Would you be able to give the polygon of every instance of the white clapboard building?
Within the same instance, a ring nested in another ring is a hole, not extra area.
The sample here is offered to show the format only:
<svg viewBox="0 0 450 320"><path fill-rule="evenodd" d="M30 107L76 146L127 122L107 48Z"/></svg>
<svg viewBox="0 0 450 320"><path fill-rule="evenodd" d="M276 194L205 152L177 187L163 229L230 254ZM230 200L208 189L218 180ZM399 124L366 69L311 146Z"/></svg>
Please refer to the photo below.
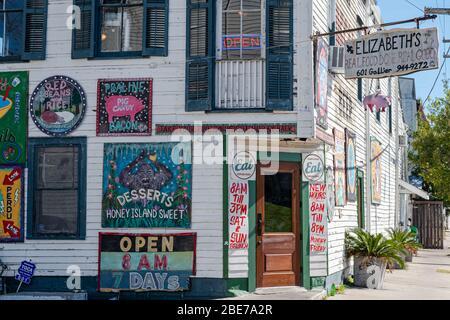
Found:
<svg viewBox="0 0 450 320"><path fill-rule="evenodd" d="M2 229L0 247L0 260L8 266L5 279L8 292L16 291L21 261L30 261L37 266L30 284L22 284L21 291L87 291L90 298L133 297L144 296L215 297L233 294L233 290L253 291L259 287L300 286L308 289L338 286L352 270L344 251L344 231L358 226L377 233L398 225L403 148L398 141L405 133L397 78L368 79L345 79L343 59L346 41L365 34L356 32L313 38L314 34L380 24L380 11L373 0L20 0L1 2L0 17L7 23L0 36L0 79L15 78L13 73L23 71L28 76L27 118L26 162L1 162L5 167L23 167L22 217L16 216L16 226L23 229L18 239ZM225 138L237 130L269 134L249 137L250 146L260 143L253 151L229 152L237 143ZM366 112L362 100L379 91L393 100L385 112ZM230 153L230 161L207 162L211 158L225 156ZM0 120L1 130L12 124ZM8 96L6 84L0 95Z"/></svg>

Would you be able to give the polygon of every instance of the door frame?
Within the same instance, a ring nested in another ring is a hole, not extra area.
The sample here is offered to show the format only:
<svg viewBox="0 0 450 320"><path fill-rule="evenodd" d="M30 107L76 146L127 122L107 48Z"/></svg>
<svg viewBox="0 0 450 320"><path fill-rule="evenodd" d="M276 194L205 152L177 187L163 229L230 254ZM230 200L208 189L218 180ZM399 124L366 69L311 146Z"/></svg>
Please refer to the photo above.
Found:
<svg viewBox="0 0 450 320"><path fill-rule="evenodd" d="M256 181L249 181L249 212L248 210L249 234L248 263L248 276L245 278L229 279L228 238L229 231L228 226L228 165L225 159L223 165L223 210L224 214L223 225L223 277L227 283L227 288L239 288L253 293L256 289ZM301 247L301 262L302 268L300 285L308 290L312 289L310 273L309 234L309 183L303 180L302 175L300 175L300 186L301 194L300 213L301 215L300 224L302 232ZM279 152L278 157L279 161L284 162L295 162L302 166L303 157L302 153ZM257 161L266 160L267 156L266 152L257 152ZM224 154L227 154L227 139L224 139L223 147L224 149Z"/></svg>
<svg viewBox="0 0 450 320"><path fill-rule="evenodd" d="M279 171L293 174L292 175L292 182L293 186L292 193L292 200L295 205L292 211L293 232L295 236L295 248L293 260L293 269L295 276L295 281L294 286L300 286L302 275L302 248L301 244L302 240L301 215L301 209L302 193L300 180L301 170L301 164L294 162L279 161L278 164ZM264 206L264 178L261 174L262 167L260 161L257 165L256 180L257 193L256 204L256 220L259 219L258 214L262 212L262 223L261 227L262 231L261 236L259 235L258 222L255 221L257 227L256 234L256 287L262 287L263 278L264 262L263 252L260 244L262 240L260 239L264 233L264 219L265 213L263 208Z"/></svg>

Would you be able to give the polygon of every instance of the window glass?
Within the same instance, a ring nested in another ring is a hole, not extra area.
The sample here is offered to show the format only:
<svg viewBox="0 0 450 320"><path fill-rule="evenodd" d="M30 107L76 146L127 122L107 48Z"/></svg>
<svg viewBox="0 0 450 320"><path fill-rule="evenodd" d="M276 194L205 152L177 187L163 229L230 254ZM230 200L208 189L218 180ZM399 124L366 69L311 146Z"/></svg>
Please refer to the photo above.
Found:
<svg viewBox="0 0 450 320"><path fill-rule="evenodd" d="M23 0L9 0L7 1L0 1L0 56L5 57L20 56L22 51L23 25L23 15L22 11L23 7Z"/></svg>
<svg viewBox="0 0 450 320"><path fill-rule="evenodd" d="M264 181L265 201L265 233L290 232L293 230L292 223L292 173L276 173L278 174L264 176L265 182Z"/></svg>
<svg viewBox="0 0 450 320"><path fill-rule="evenodd" d="M101 8L102 23L101 28L101 52L133 52L142 50L142 35L143 11L142 0L103 0Z"/></svg>
<svg viewBox="0 0 450 320"><path fill-rule="evenodd" d="M261 23L262 23L261 14L261 0L253 0L249 1L239 0L223 0L222 5L222 57L225 59L240 59L244 58L249 59L261 57L262 38Z"/></svg>
<svg viewBox="0 0 450 320"><path fill-rule="evenodd" d="M76 235L78 228L78 214L79 210L78 205L79 190L78 177L78 168L79 154L78 147L65 146L63 147L40 147L36 149L37 153L37 168L34 195L34 212L35 216L34 231L38 234L63 234Z"/></svg>

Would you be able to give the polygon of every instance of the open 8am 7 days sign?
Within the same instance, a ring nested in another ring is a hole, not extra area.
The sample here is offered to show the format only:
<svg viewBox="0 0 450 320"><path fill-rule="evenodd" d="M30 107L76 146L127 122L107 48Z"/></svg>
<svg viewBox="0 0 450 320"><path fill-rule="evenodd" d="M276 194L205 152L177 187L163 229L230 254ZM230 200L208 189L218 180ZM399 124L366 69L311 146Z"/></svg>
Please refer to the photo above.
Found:
<svg viewBox="0 0 450 320"><path fill-rule="evenodd" d="M195 275L196 271L196 233L164 234L135 234L99 233L99 266L98 289L102 292L133 291L177 291L188 290L190 286L190 276Z"/></svg>
<svg viewBox="0 0 450 320"><path fill-rule="evenodd" d="M0 166L0 242L16 242L23 241L23 226L22 222L23 216L23 168L16 166L8 166L10 167Z"/></svg>

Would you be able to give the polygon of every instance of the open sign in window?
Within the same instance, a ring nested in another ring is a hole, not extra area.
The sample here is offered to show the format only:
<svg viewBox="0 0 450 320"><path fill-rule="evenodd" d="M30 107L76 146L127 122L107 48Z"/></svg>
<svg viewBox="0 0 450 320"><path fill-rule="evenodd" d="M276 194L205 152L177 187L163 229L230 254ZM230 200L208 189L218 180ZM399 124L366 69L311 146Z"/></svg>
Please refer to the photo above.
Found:
<svg viewBox="0 0 450 320"><path fill-rule="evenodd" d="M241 35L222 35L222 51L235 50L257 50L262 48L262 38L261 34L245 34Z"/></svg>

